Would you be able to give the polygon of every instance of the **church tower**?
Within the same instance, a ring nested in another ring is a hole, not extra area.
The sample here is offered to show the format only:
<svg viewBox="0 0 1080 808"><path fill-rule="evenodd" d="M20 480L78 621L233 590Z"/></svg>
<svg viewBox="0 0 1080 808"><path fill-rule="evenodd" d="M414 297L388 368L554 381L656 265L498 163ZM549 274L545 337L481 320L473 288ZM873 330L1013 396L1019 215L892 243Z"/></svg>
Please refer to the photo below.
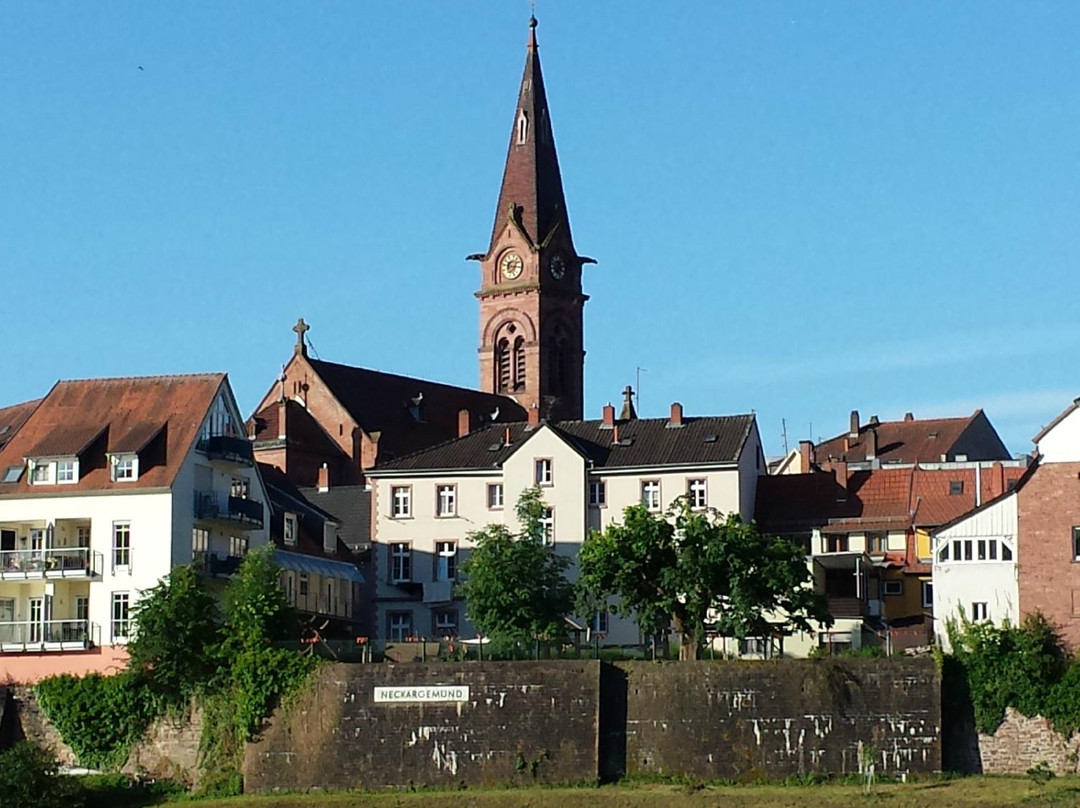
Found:
<svg viewBox="0 0 1080 808"><path fill-rule="evenodd" d="M584 355L583 318L582 265L596 262L578 254L573 244L542 75L536 37L536 19L531 17L525 68L518 99L490 245L486 253L468 256L481 263L482 281L477 296L480 308L480 384L483 391L511 396L526 408L538 408L542 417L554 420L575 420L583 418Z"/></svg>

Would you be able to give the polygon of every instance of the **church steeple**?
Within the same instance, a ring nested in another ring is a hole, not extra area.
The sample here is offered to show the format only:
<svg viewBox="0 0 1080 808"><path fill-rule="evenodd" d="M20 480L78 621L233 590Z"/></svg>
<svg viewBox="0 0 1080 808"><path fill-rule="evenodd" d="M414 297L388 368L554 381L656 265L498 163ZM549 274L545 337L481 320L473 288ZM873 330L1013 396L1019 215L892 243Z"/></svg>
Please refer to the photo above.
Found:
<svg viewBox="0 0 1080 808"><path fill-rule="evenodd" d="M541 246L560 230L570 242L570 228L542 73L536 35L537 20L531 17L526 61L513 123L489 251L497 247L501 229L506 225L509 217L513 217L533 245Z"/></svg>
<svg viewBox="0 0 1080 808"><path fill-rule="evenodd" d="M525 410L539 409L542 417L556 420L582 418L584 373L583 320L582 264L594 262L578 254L573 244L538 51L535 18L531 18L525 67L519 91L493 230L487 252L468 257L481 262L482 283L476 295L480 302L480 372L482 390L512 396Z"/></svg>

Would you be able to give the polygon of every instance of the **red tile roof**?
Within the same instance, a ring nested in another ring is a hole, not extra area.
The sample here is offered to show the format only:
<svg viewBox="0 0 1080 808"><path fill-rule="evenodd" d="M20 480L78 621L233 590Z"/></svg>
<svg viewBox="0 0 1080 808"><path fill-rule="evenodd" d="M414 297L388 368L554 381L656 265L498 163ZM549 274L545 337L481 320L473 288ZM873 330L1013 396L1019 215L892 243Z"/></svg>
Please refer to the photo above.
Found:
<svg viewBox="0 0 1080 808"><path fill-rule="evenodd" d="M858 438L852 439L848 431L815 446L815 457L819 463L834 459L850 462L867 461L868 434L872 429L876 436L877 449L874 456L882 462L923 463L941 462L944 454L950 462L955 460L957 454L966 455L968 460L1008 460L1011 456L982 410L976 410L970 417L900 420L860 425Z"/></svg>
<svg viewBox="0 0 1080 808"><path fill-rule="evenodd" d="M56 384L13 437L0 451L0 472L36 456L72 456L92 446L94 451L80 459L80 478L76 484L57 486L29 486L24 472L17 483L0 484L0 496L33 492L66 493L87 490L129 490L170 486L183 461L195 443L204 419L227 377L222 373L212 374L63 381ZM159 435L164 453L157 463L147 456L148 467L141 467L137 481L112 483L104 453L137 451Z"/></svg>
<svg viewBox="0 0 1080 808"><path fill-rule="evenodd" d="M0 449L11 440L40 403L42 399L37 399L6 407L0 409Z"/></svg>

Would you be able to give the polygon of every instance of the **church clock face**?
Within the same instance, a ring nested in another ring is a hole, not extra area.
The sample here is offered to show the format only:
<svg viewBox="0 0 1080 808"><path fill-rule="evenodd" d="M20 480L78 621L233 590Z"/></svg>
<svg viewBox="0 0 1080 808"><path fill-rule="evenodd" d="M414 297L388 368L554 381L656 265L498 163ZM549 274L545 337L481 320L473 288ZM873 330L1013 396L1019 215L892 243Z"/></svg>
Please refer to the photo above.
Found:
<svg viewBox="0 0 1080 808"><path fill-rule="evenodd" d="M566 264L561 255L553 255L549 262L549 271L553 278L557 280L561 280L565 277L566 271Z"/></svg>
<svg viewBox="0 0 1080 808"><path fill-rule="evenodd" d="M500 262L500 268L502 276L507 280L515 280L520 276L523 270L523 260L517 253L510 251L505 254Z"/></svg>

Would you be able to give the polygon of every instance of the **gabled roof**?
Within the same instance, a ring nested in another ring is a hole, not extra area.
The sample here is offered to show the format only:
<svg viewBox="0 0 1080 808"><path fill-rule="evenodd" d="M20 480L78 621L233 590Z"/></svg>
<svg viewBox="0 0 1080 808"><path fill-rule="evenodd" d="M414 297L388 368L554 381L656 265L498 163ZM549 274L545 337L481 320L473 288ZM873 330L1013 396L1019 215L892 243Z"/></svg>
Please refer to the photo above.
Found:
<svg viewBox="0 0 1080 808"><path fill-rule="evenodd" d="M17 483L0 484L0 495L35 493L56 493L69 494L84 490L128 490L171 486L180 466L197 439L200 428L218 392L227 381L224 373L59 381L26 420L14 437L0 451L0 469L22 465L27 458L50 456L76 456L92 447L101 455L81 458L79 482L70 485L30 486L24 473ZM137 450L164 431L164 458L141 469L137 481L112 483L104 454Z"/></svg>
<svg viewBox="0 0 1080 808"><path fill-rule="evenodd" d="M1033 443L1037 444L1054 428L1073 412L1080 407L1080 398L1077 398L1067 407L1044 427L1032 440Z"/></svg>
<svg viewBox="0 0 1080 808"><path fill-rule="evenodd" d="M10 441L40 403L42 399L37 399L1 408L0 409L0 448Z"/></svg>
<svg viewBox="0 0 1080 808"><path fill-rule="evenodd" d="M325 491L314 488L303 488L299 489L307 501L334 514L340 526L338 534L347 546L355 552L362 552L370 548L371 518L370 508L371 498L371 490L362 485L348 485L346 486L332 486Z"/></svg>
<svg viewBox="0 0 1080 808"><path fill-rule="evenodd" d="M298 515L300 534L295 551L304 555L334 558L353 564L359 563L353 552L366 550L369 543L369 517L363 520L363 542L355 541L357 516L355 507L344 507L338 512L332 505L346 505L346 497L336 497L332 503L324 498L314 500L313 495L318 489L299 489L278 467L259 462L258 467L266 489L273 516L271 524L272 539L279 544L282 540L282 519L285 511ZM332 556L327 554L323 545L322 528L327 521L337 525L338 546ZM364 491L362 486L348 486L336 490L360 496L366 503L370 501L370 492Z"/></svg>
<svg viewBox="0 0 1080 808"><path fill-rule="evenodd" d="M1010 459L1009 452L980 408L968 417L928 419L910 419L863 424L859 428L858 437L852 439L848 431L815 446L816 461L823 462L832 459L859 462L867 461L868 434L872 429L876 436L876 458L882 462L918 463L940 462L944 454L950 462L959 454L966 455L969 461Z"/></svg>
<svg viewBox="0 0 1080 808"><path fill-rule="evenodd" d="M717 417L685 418L681 427L670 427L667 419L638 419L618 423L618 444L613 443L615 432L601 420L552 422L546 424L595 467L608 469L712 464L727 465L737 463L754 424L753 414ZM386 471L477 470L498 468L541 427L530 428L525 422L507 425L494 425L476 431L471 434L378 466L372 472Z"/></svg>

